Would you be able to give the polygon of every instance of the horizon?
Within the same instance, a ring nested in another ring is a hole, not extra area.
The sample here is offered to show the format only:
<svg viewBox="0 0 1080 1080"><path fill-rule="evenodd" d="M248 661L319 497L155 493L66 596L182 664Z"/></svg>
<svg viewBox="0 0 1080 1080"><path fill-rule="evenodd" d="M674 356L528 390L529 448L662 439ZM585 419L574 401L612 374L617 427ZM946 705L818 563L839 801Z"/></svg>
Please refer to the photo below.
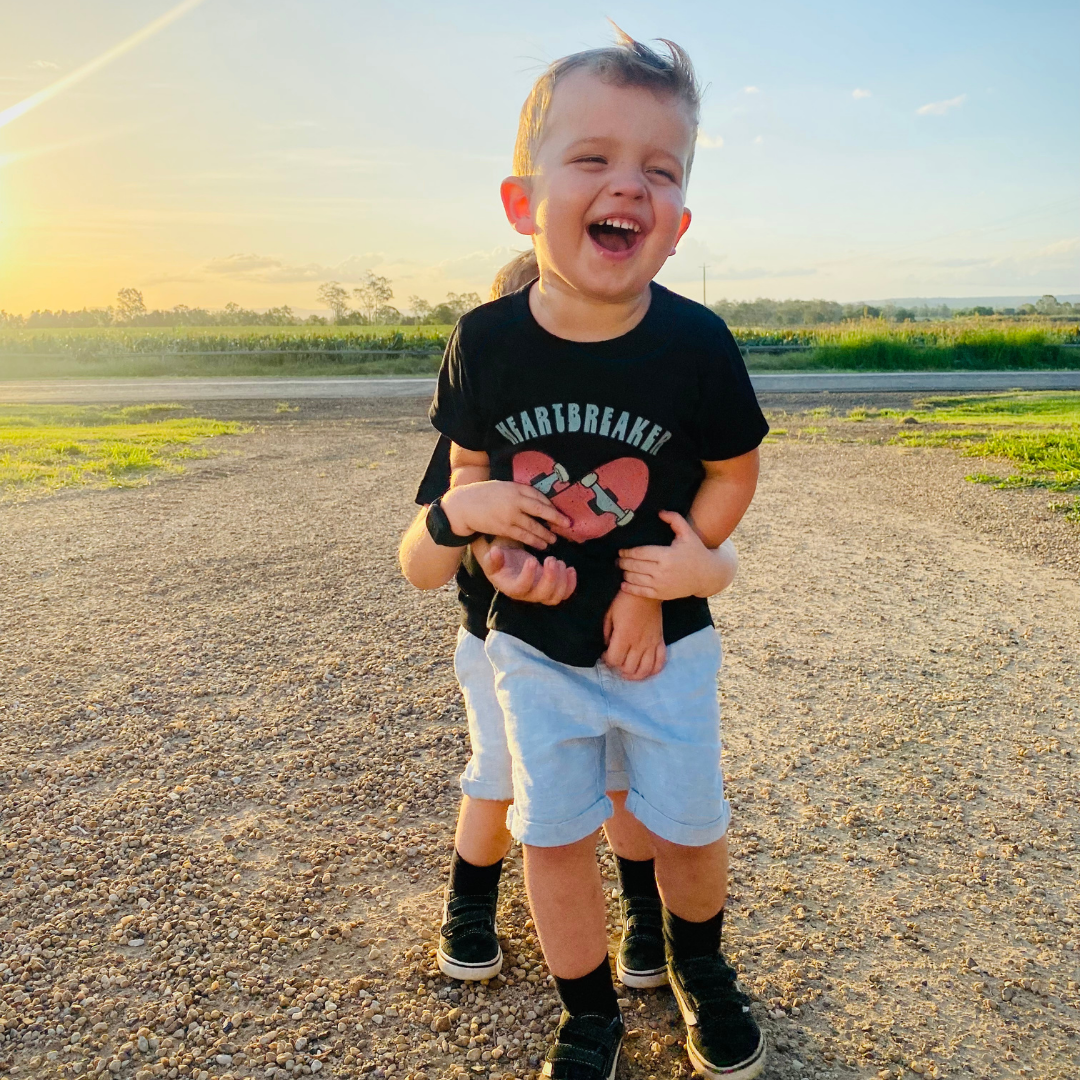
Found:
<svg viewBox="0 0 1080 1080"><path fill-rule="evenodd" d="M58 0L46 10L22 5L8 15L0 52L0 307L10 312L107 307L121 288L138 288L151 309L289 306L318 313L317 286L334 279L351 288L370 270L394 282L394 306L405 312L410 294L438 304L449 292L485 292L495 271L522 245L503 218L497 184L508 170L520 104L546 61L611 40L606 14L642 41L664 36L688 44L707 94L688 201L695 222L657 280L697 300L705 264L709 302L787 295L850 303L963 298L970 302L1075 295L1080 284L1080 203L1074 186L1080 152L1073 138L1080 74L1070 55L1080 22L1076 5L1050 2L1021 15L1003 3L914 3L903 19L844 0L807 11L791 0L722 12L697 0L669 5L661 15L642 3L586 4L552 0L544 27L505 27L501 9L489 2L396 5L329 0L313 11L291 1L268 9L249 0L106 0L91 14L75 0Z"/></svg>

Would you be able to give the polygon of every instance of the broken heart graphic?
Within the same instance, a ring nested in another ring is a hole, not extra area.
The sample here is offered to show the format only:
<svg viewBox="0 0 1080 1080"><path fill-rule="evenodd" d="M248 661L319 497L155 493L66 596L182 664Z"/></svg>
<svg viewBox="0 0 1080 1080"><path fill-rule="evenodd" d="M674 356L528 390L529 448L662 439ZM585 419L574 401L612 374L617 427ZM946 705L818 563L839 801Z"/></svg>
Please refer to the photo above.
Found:
<svg viewBox="0 0 1080 1080"><path fill-rule="evenodd" d="M552 531L568 539L578 542L599 538L615 528L629 523L643 500L648 489L649 469L645 462L633 457L618 458L598 467L571 484L567 470L547 454L537 451L524 451L514 455L513 474L516 482L530 484L547 496L555 507L572 521L568 528L552 527Z"/></svg>

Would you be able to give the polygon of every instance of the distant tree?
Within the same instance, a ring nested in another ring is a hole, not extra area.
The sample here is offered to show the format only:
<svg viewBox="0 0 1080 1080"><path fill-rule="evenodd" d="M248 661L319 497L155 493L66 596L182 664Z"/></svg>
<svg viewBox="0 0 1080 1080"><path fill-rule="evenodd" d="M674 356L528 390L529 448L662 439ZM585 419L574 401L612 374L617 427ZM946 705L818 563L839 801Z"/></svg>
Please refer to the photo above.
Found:
<svg viewBox="0 0 1080 1080"><path fill-rule="evenodd" d="M429 317L429 321L434 324L454 324L467 312L481 305L483 301L477 293L473 292L458 294L450 292L445 300L433 308Z"/></svg>
<svg viewBox="0 0 1080 1080"><path fill-rule="evenodd" d="M1060 304L1055 296L1048 294L1044 294L1034 305L1036 312L1043 315L1051 315L1064 313L1061 311L1063 305Z"/></svg>
<svg viewBox="0 0 1080 1080"><path fill-rule="evenodd" d="M357 300L359 309L368 323L375 323L380 321L380 313L387 305L389 300L393 298L393 292L390 280L369 270L363 283L352 291Z"/></svg>
<svg viewBox="0 0 1080 1080"><path fill-rule="evenodd" d="M412 314L412 318L416 324L421 324L428 321L432 312L432 305L424 299L416 295L409 297L409 306Z"/></svg>
<svg viewBox="0 0 1080 1080"><path fill-rule="evenodd" d="M325 317L313 314L306 317L305 323L309 325L327 325L327 320Z"/></svg>
<svg viewBox="0 0 1080 1080"><path fill-rule="evenodd" d="M117 297L116 310L119 320L125 322L132 322L146 314L146 307L142 293L134 288L121 288L118 292Z"/></svg>
<svg viewBox="0 0 1080 1080"><path fill-rule="evenodd" d="M1037 313L1036 307L1029 303L1021 305L1017 312L1021 315L1032 315Z"/></svg>
<svg viewBox="0 0 1080 1080"><path fill-rule="evenodd" d="M335 281L330 281L320 286L316 293L317 298L325 304L333 313L335 323L343 323L349 313L348 298L348 291Z"/></svg>

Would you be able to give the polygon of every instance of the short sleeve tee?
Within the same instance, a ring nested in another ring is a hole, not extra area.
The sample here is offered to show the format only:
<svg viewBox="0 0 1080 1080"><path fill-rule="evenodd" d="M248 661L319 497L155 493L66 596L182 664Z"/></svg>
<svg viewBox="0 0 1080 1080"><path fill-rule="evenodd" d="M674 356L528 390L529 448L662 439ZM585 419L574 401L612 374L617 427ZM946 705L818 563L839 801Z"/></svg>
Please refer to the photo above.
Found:
<svg viewBox="0 0 1080 1080"><path fill-rule="evenodd" d="M487 622L490 608L496 591L477 563L470 548L466 548L456 575L459 602L462 609L462 626L470 633L482 639L486 638L488 629ZM416 494L415 503L426 507L449 490L451 477L450 455L451 441L446 435L440 435Z"/></svg>
<svg viewBox="0 0 1080 1080"><path fill-rule="evenodd" d="M620 549L646 544L670 544L673 533L657 516L662 509L687 514L704 476L702 461L734 458L755 449L768 431L736 343L722 320L711 311L654 283L649 310L635 329L615 339L588 343L563 340L545 331L530 314L528 288L477 308L462 318L449 340L430 414L435 428L462 447L489 454L492 478L531 484L549 497L572 522L546 552L577 568L579 586L557 607L523 603L496 592L487 625L524 640L560 663L591 667L604 652L603 620L623 578L616 562ZM707 600L691 597L664 605L664 631L668 643L711 624Z"/></svg>

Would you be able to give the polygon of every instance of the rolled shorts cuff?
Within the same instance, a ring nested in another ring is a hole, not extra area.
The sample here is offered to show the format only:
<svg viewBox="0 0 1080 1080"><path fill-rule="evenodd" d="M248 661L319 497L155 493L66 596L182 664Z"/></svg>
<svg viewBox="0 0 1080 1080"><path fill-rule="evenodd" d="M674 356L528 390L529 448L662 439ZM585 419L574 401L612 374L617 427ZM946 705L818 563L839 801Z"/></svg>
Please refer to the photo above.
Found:
<svg viewBox="0 0 1080 1080"><path fill-rule="evenodd" d="M506 824L514 839L527 846L540 847L557 847L571 844L588 836L597 830L614 813L614 805L605 795L583 812L570 820L557 823L528 822L518 813L515 803L508 808Z"/></svg>
<svg viewBox="0 0 1080 1080"><path fill-rule="evenodd" d="M459 778L460 789L464 795L472 799L492 801L512 801L513 797L512 783L509 779L505 782L477 780L470 777L467 771L461 774Z"/></svg>
<svg viewBox="0 0 1080 1080"><path fill-rule="evenodd" d="M652 833L671 843L689 847L705 846L722 838L729 828L732 815L729 801L724 799L720 814L714 821L699 825L691 825L677 821L663 814L654 807L638 792L631 788L626 800L626 809Z"/></svg>
<svg viewBox="0 0 1080 1080"><path fill-rule="evenodd" d="M630 790L629 776L627 772L623 771L614 772L609 770L606 775L605 786L605 791L610 792L622 792Z"/></svg>

